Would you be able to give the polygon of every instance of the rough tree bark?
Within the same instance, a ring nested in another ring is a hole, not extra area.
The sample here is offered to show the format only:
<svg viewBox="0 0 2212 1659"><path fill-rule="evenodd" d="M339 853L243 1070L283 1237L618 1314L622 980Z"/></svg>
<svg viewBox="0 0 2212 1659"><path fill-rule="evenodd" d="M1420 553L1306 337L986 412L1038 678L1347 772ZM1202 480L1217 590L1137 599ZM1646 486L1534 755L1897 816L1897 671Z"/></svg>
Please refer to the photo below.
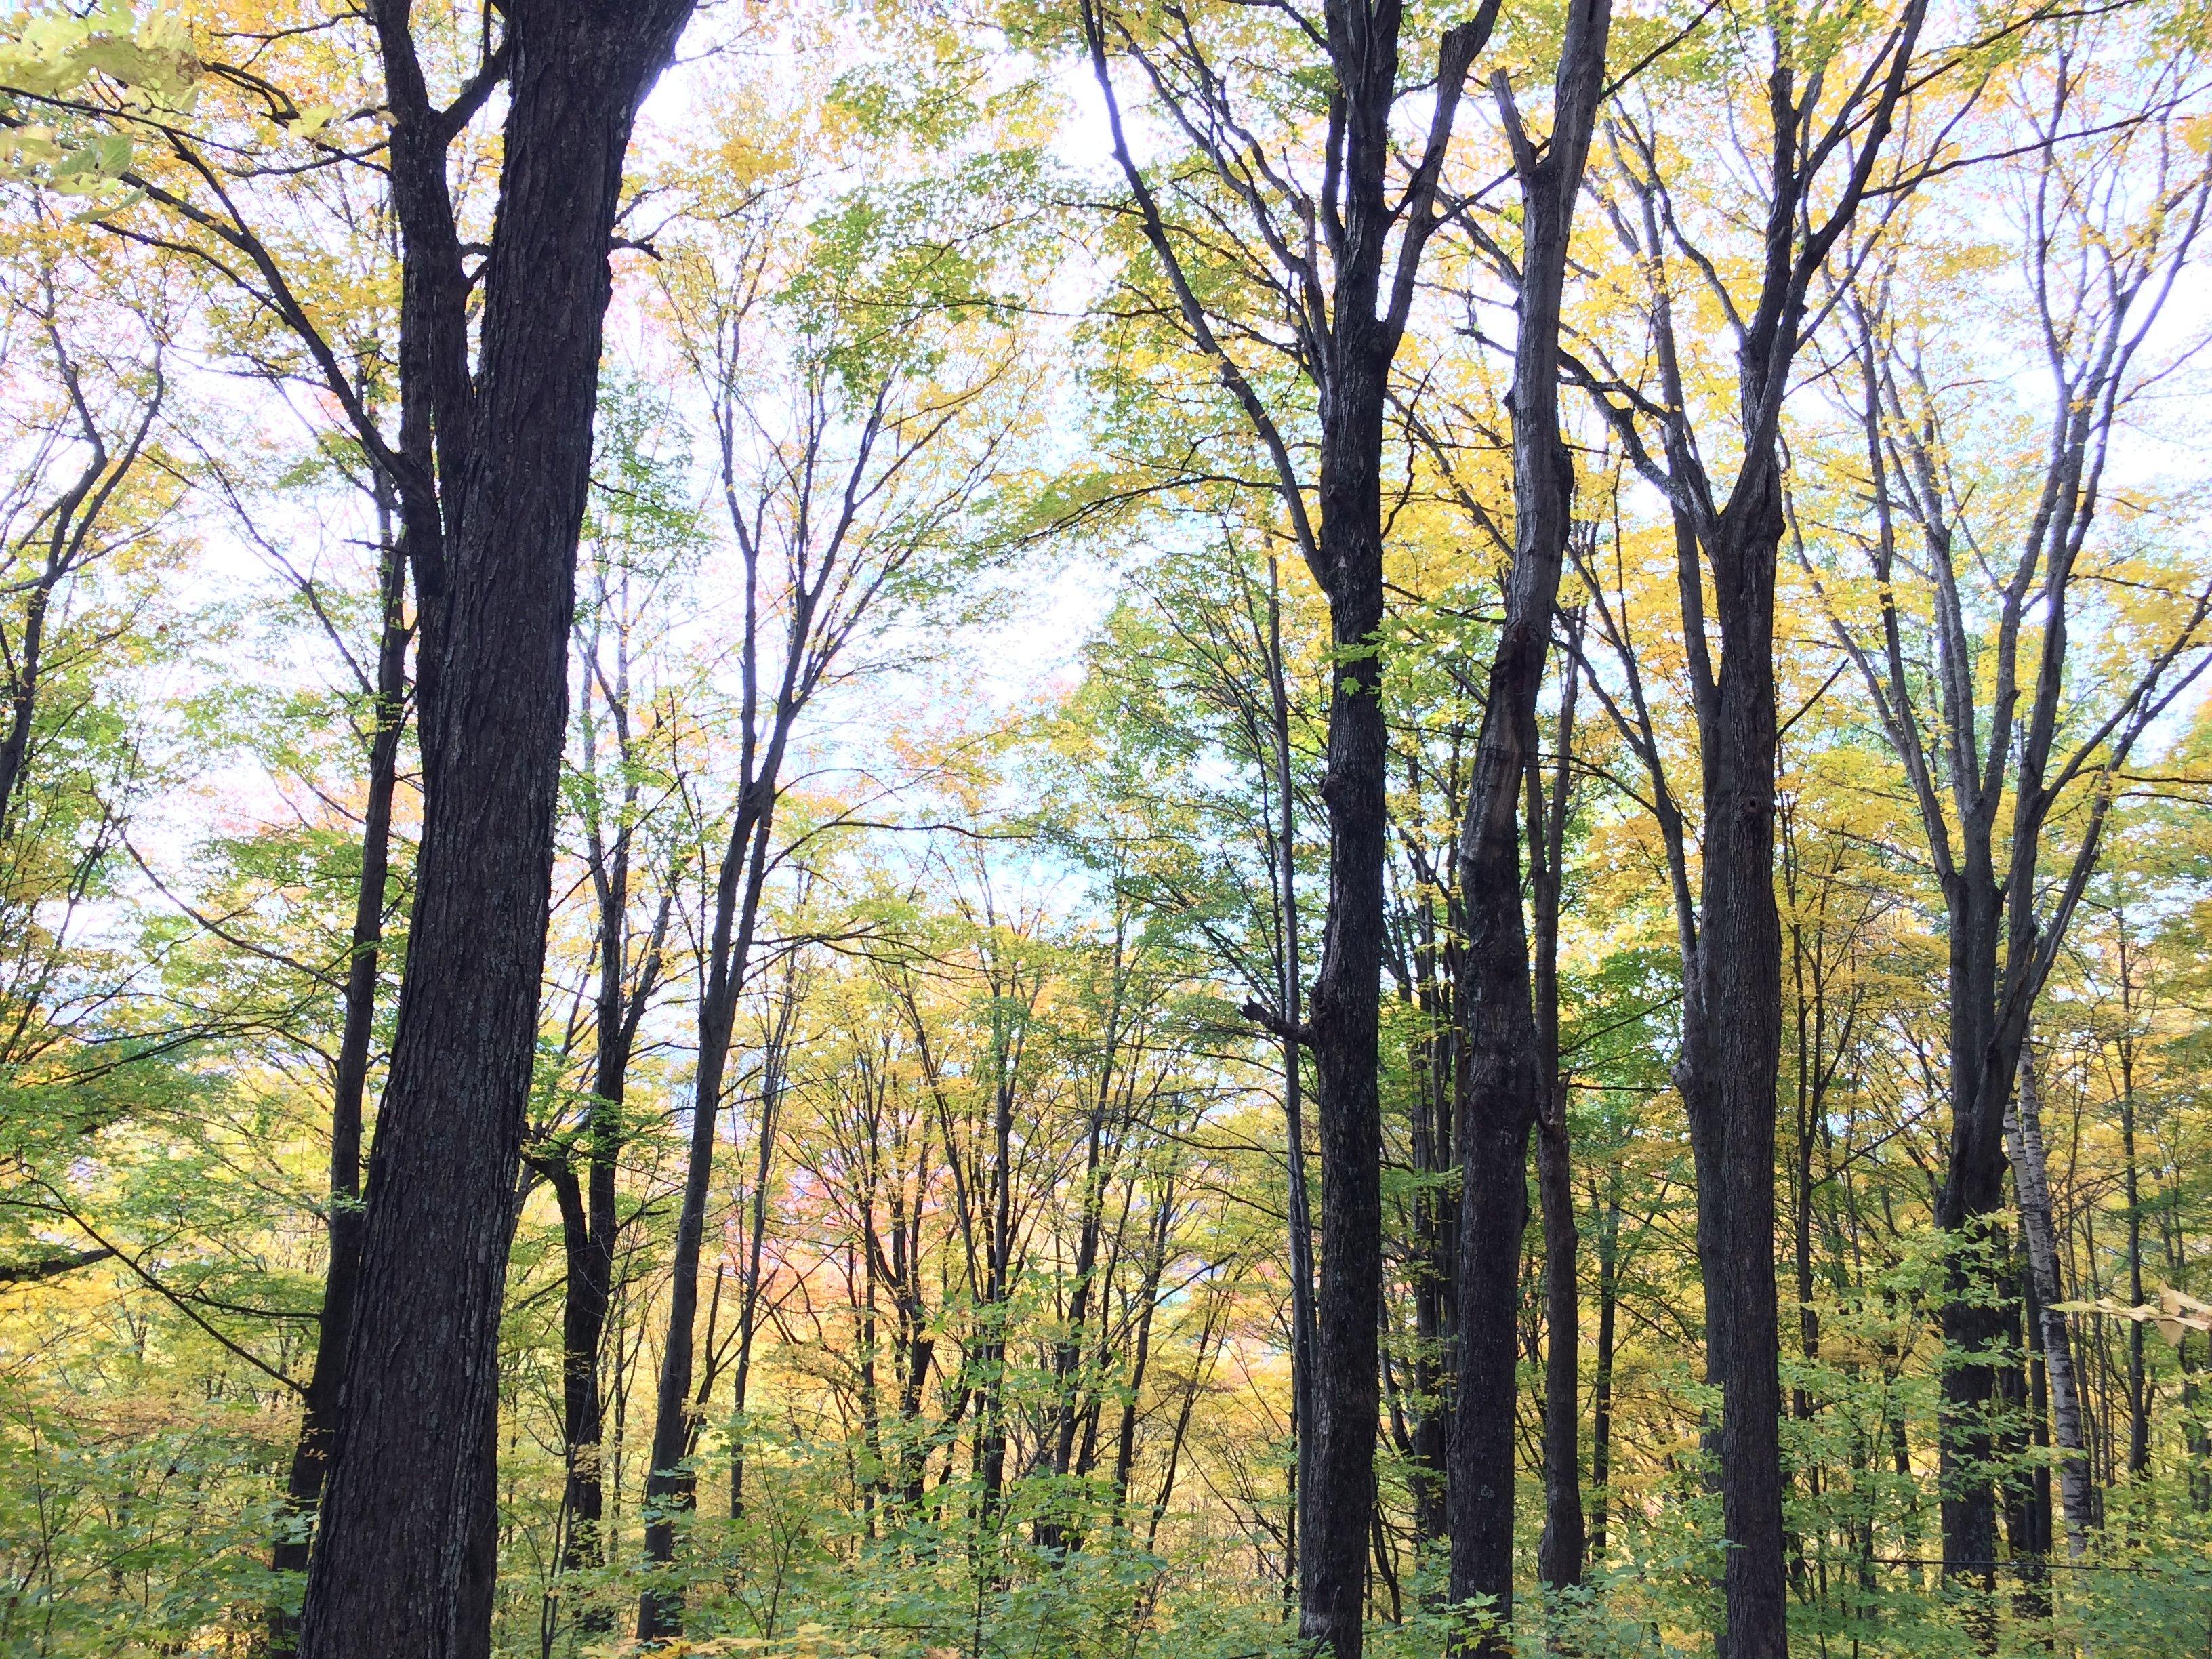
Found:
<svg viewBox="0 0 2212 1659"><path fill-rule="evenodd" d="M1114 150L1191 344L1211 361L1269 459L1301 551L1329 605L1333 662L1322 798L1329 823L1329 908L1304 1036L1314 1056L1322 1188L1312 1437L1298 1553L1302 1637L1345 1659L1361 1654L1380 1396L1378 1327L1382 1302L1379 1000L1384 940L1387 733L1376 634L1384 616L1381 455L1391 371L1413 305L1422 257L1439 222L1438 186L1468 74L1497 16L1496 0L1440 38L1425 142L1399 200L1389 190L1404 15L1400 0L1328 0L1321 38L1329 82L1323 191L1284 207L1316 227L1330 262L1291 252L1237 157L1206 136L1238 131L1226 89L1188 29L1158 37L1125 27L1095 0L1085 0L1081 17L1094 75L1105 100ZM1129 149L1109 64L1109 43L1145 64L1155 94L1182 106L1183 129L1255 217L1255 245L1269 241L1316 396L1319 521L1309 511L1307 486L1275 417L1215 331L1154 194ZM1188 53L1187 81L1157 73L1161 53Z"/></svg>
<svg viewBox="0 0 2212 1659"><path fill-rule="evenodd" d="M307 1566L312 1523L325 1482L358 1288L364 1218L360 1203L365 1095L374 1016L390 851L390 832L406 702L406 654L412 632L404 611L405 562L388 538L380 572L380 632L372 699L362 847L332 1097L324 1295L317 1322L317 1350L302 1400L302 1421L287 1477L286 1509L289 1530L271 1552L273 1570L297 1573ZM272 1655L289 1655L296 1644L296 1621L288 1614L276 1620L270 1635Z"/></svg>
<svg viewBox="0 0 2212 1659"><path fill-rule="evenodd" d="M1516 1468L1515 1403L1522 1237L1527 1218L1528 1135L1553 1097L1557 1067L1546 1066L1523 909L1521 828L1523 782L1538 754L1537 711L1571 526L1574 467L1559 428L1559 337L1569 239L1603 81L1610 0L1577 0L1570 7L1555 76L1553 133L1540 154L1525 131L1504 72L1492 81L1522 194L1523 234L1518 264L1519 314L1512 391L1515 538L1504 625L1494 649L1457 853L1458 938L1454 947L1454 1007L1460 1026L1453 1137L1462 1164L1455 1296L1458 1365L1448 1498L1451 1536L1451 1601L1485 1597L1498 1622L1478 1644L1483 1652L1510 1652Z"/></svg>
<svg viewBox="0 0 2212 1659"><path fill-rule="evenodd" d="M368 1178L360 1288L318 1539L310 1566L300 1648L309 1659L478 1659L490 1645L499 1322L538 1017L578 535L586 493L611 234L632 122L691 9L688 0L655 0L620 7L567 0L515 0L506 8L508 100L497 220L483 275L479 365L468 370L467 291L443 168L455 113L429 105L402 0L374 7L392 109L391 177L404 240L402 374L432 383L403 413L402 453L393 458L424 624L420 685L425 814L397 1038ZM426 424L436 434L435 476L424 467Z"/></svg>

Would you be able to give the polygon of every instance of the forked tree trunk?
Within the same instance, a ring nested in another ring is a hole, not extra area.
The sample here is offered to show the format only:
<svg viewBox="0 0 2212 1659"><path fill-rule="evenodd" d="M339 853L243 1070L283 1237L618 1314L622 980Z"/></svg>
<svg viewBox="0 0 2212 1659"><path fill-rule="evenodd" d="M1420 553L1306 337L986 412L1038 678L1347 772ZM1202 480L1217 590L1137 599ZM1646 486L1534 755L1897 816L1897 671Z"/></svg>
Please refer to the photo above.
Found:
<svg viewBox="0 0 2212 1659"><path fill-rule="evenodd" d="M1780 1659L1787 1651L1784 1486L1777 1425L1781 1413L1775 1227L1776 1080L1781 1048L1781 934L1773 879L1777 705L1773 659L1773 586L1783 522L1778 468L1770 455L1737 483L1709 552L1723 641L1722 664L1700 720L1705 816L1698 948L1686 996L1678 1083L1686 1101L1698 1182L1698 1246L1705 1298L1709 1378L1723 1395L1717 1442L1725 1552L1726 1659Z"/></svg>
<svg viewBox="0 0 2212 1659"><path fill-rule="evenodd" d="M436 374L441 476L428 514L419 470L403 480L406 532L427 617L422 715L425 813L397 1037L370 1169L360 1288L319 1539L311 1561L300 1649L310 1659L479 1659L489 1651L495 1577L499 1333L525 1110L533 1066L562 740L576 548L587 489L611 232L633 118L690 10L689 0L649 0L618 9L554 0L508 7L509 90L498 215L481 286L480 357L473 376L465 360L466 315L434 302L465 294L442 173L446 118L427 108L404 3L384 0L376 14L391 98L416 153L394 141L395 190L432 193L402 208L410 259L438 258L416 238L442 213L452 269L406 273L403 371Z"/></svg>
<svg viewBox="0 0 2212 1659"><path fill-rule="evenodd" d="M1538 1010L1523 911L1521 829L1523 781L1538 753L1537 709L1571 525L1574 466L1559 428L1559 332L1569 239L1603 76L1610 0L1578 0L1570 8L1555 79L1553 138L1540 157L1525 135L1503 75L1494 82L1522 192L1523 233L1513 392L1515 544L1504 627L1494 650L1457 854L1461 936L1455 952L1454 1009L1460 1025L1454 1142L1462 1163L1456 1313L1458 1367L1449 1496L1453 1603L1484 1597L1497 1620L1480 1650L1508 1652L1512 1608L1520 1266L1526 1215L1528 1131L1553 1100L1557 1065L1547 1062L1540 1030L1549 1029L1556 1054L1556 984L1547 1025Z"/></svg>

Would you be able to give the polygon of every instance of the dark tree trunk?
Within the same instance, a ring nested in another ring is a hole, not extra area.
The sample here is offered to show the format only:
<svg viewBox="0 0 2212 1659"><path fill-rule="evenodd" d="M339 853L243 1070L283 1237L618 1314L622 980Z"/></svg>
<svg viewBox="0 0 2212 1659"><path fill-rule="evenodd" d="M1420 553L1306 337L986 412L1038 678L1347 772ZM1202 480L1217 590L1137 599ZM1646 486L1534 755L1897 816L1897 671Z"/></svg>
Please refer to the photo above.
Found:
<svg viewBox="0 0 2212 1659"><path fill-rule="evenodd" d="M2014 1312L2001 1290L2008 1281L1985 1257L1994 1243L1988 1225L2004 1204L2002 1124L2018 1058L2018 1039L2005 1041L1999 1021L1998 963L2005 902L1990 860L1988 825L1968 823L1962 868L1949 884L1951 921L1949 991L1954 1135L1948 1177L1936 1205L1936 1224L1953 1237L1940 1322L1944 1341L1938 1457L1942 1554L1948 1577L1974 1577L1992 1589L1997 1548L1997 1509L1992 1415L2005 1370Z"/></svg>
<svg viewBox="0 0 2212 1659"><path fill-rule="evenodd" d="M1334 656L1324 800L1330 822L1331 903L1311 1001L1322 1182L1314 1407L1301 1542L1301 1633L1347 1659L1360 1655L1379 1403L1377 1314L1382 1295L1378 1008L1383 930L1387 733L1375 636L1383 617L1379 462L1388 365L1375 317L1376 284L1370 266L1364 290L1340 276L1338 295L1341 349L1335 384L1324 401L1320 559L1330 608ZM1382 138L1376 133L1372 191L1380 207ZM1395 39L1386 52L1395 76Z"/></svg>
<svg viewBox="0 0 2212 1659"><path fill-rule="evenodd" d="M1391 368L1410 313L1423 254L1440 221L1437 193L1468 74L1497 16L1497 0L1484 0L1474 19L1442 35L1425 144L1401 200L1389 189L1404 15L1399 0L1328 0L1323 22L1330 100L1323 197L1303 205L1325 233L1332 268L1293 260L1283 272L1318 398L1318 526L1309 514L1306 487L1278 422L1215 332L1152 193L1127 144L1108 60L1109 36L1139 54L1148 46L1086 0L1082 18L1094 74L1105 98L1115 155L1194 344L1208 356L1270 458L1297 538L1330 609L1333 656L1328 735L1322 794L1330 825L1329 905L1305 1037L1314 1054L1322 1194L1314 1396L1298 1543L1302 1638L1346 1659L1360 1656L1380 1395L1378 1328L1382 1309L1379 1003L1384 942L1388 734L1376 635L1384 613L1381 456ZM1223 83L1207 73L1193 97L1215 99ZM1151 84L1165 98L1183 95L1155 75Z"/></svg>
<svg viewBox="0 0 2212 1659"><path fill-rule="evenodd" d="M404 562L396 547L386 546L380 574L380 626L368 757L362 849L332 1099L325 1278L314 1363L303 1396L303 1416L285 1487L289 1533L273 1550L271 1565L277 1572L301 1572L307 1567L311 1528L325 1478L358 1284L364 1218L360 1205L365 1090L374 1029L393 800L405 710L405 658L411 631L404 615ZM271 1633L271 1654L288 1655L296 1647L297 1623L288 1615L277 1619Z"/></svg>
<svg viewBox="0 0 2212 1659"><path fill-rule="evenodd" d="M767 865L775 784L771 773L766 788L747 787L720 865L704 987L698 1013L698 1041L684 1184L681 1190L673 1249L668 1323L656 1385L653 1429L645 1490L644 1559L649 1566L665 1569L674 1561L678 1520L696 1506L696 1473L690 1462L702 1420L692 1407L700 1271L716 1131L738 1000L749 962ZM679 1589L655 1583L641 1593L636 1635L641 1643L682 1634L684 1597Z"/></svg>
<svg viewBox="0 0 2212 1659"><path fill-rule="evenodd" d="M1699 937L1686 1006L1679 1083L1686 1101L1698 1183L1698 1244L1706 1305L1709 1377L1723 1395L1718 1443L1726 1554L1727 1659L1778 1659L1787 1652L1783 1478L1777 1427L1780 1412L1775 1218L1776 1085L1781 1048L1781 935L1773 883L1777 705L1772 651L1774 578L1784 526L1778 469L1769 453L1739 481L1709 550L1723 648L1720 670L1700 714L1705 811Z"/></svg>
<svg viewBox="0 0 2212 1659"><path fill-rule="evenodd" d="M1548 797L1541 791L1537 768L1530 767L1531 842L1540 836L1542 856L1531 881L1534 921L1534 988L1540 1064L1551 1081L1549 1097L1538 1123L1539 1188L1544 1239L1547 1346L1543 1425L1546 1519L1538 1549L1539 1582L1554 1589L1581 1584L1588 1536L1580 1482L1578 1231L1574 1205L1566 1078L1561 1066L1558 971L1558 941L1566 828L1572 799L1572 752L1578 672L1571 656L1565 671L1552 786ZM1570 621L1570 647L1578 654L1579 617Z"/></svg>
<svg viewBox="0 0 2212 1659"><path fill-rule="evenodd" d="M1778 66L1767 84L1769 189L1759 286L1737 328L1740 460L1724 505L1718 505L1695 441L1670 304L1662 286L1651 295L1655 353L1665 409L1653 453L1633 412L1581 364L1574 368L1647 479L1665 490L1674 512L1683 645L1699 744L1704 832L1696 908L1690 910L1675 813L1645 717L1641 731L1643 755L1663 805L1684 958L1681 1047L1674 1073L1688 1118L1698 1185L1698 1246L1705 1298L1709 1379L1721 1393L1721 1419L1713 1434L1726 1541L1723 1659L1785 1659L1788 1590L1780 1449L1775 1151L1782 1023L1781 933L1775 890L1775 774L1778 727L1774 654L1776 574L1785 524L1779 448L1781 408L1802 340L1810 284L1856 217L1905 93L1925 12L1924 0L1911 0L1839 106L1825 104L1826 74ZM1686 240L1661 199L1667 189L1657 149L1630 124L1620 155L1642 210L1640 255L1659 262ZM1820 170L1839 145L1852 156L1848 177L1814 209ZM1709 575L1721 652L1715 671L1705 595Z"/></svg>
<svg viewBox="0 0 2212 1659"><path fill-rule="evenodd" d="M1619 1267L1618 1250L1620 1206L1617 1197L1609 1200L1600 1218L1598 1237L1598 1316L1594 1364L1590 1466L1592 1498L1588 1554L1602 1568L1608 1549L1609 1490L1614 1363L1617 1334Z"/></svg>
<svg viewBox="0 0 2212 1659"><path fill-rule="evenodd" d="M629 910L629 830L626 823L609 847L594 823L590 852L599 907L600 957L592 1085L584 1126L584 1174L580 1182L567 1158L544 1166L560 1206L565 1262L562 1317L562 1417L565 1468L563 1504L567 1525L560 1565L564 1573L582 1571L603 1562L605 1404L599 1365L614 1291L614 1264L622 1224L617 1205L619 1158L629 1135L625 1108L627 1075L641 1020L659 981L670 905L664 900L633 983L625 945ZM587 1628L604 1632L609 1621L596 1610L585 1619Z"/></svg>
<svg viewBox="0 0 2212 1659"><path fill-rule="evenodd" d="M419 470L402 482L406 531L427 619L422 709L425 814L397 1038L369 1174L359 1291L319 1538L310 1567L300 1649L312 1659L476 1659L488 1652L493 1596L499 1329L524 1115L532 1070L562 735L575 553L587 486L611 232L632 119L690 9L685 0L653 0L617 11L543 1L508 9L510 87L498 215L483 281L481 364L471 385L464 360L437 362L440 447L459 461L440 478L443 522L422 513ZM447 118L422 105L404 8L392 0L378 15L396 121L425 145ZM402 311L420 323L421 277L410 271ZM447 346L465 338L454 312L439 323ZM426 216L419 201L401 212L404 234ZM420 338L404 355L419 368ZM465 431L443 429L458 410Z"/></svg>
<svg viewBox="0 0 2212 1659"><path fill-rule="evenodd" d="M1516 1462L1514 1409L1522 1233L1527 1218L1527 1144L1530 1128L1552 1103L1556 1084L1556 981L1547 977L1552 1006L1540 1013L1532 1000L1546 964L1532 967L1523 915L1520 826L1524 780L1538 753L1537 710L1571 523L1574 469L1559 428L1559 336L1568 242L1603 74L1610 16L1609 0L1579 0L1571 8L1556 76L1553 138L1540 158L1525 136L1503 79L1496 83L1522 191L1523 234L1513 391L1515 546L1503 629L1494 651L1457 854L1460 918L1453 999L1459 1029L1454 1139L1462 1162L1456 1313L1458 1370L1450 1461L1451 1600L1486 1597L1499 1622L1486 1650L1510 1651ZM1542 1031L1549 1029L1554 1062L1547 1063Z"/></svg>

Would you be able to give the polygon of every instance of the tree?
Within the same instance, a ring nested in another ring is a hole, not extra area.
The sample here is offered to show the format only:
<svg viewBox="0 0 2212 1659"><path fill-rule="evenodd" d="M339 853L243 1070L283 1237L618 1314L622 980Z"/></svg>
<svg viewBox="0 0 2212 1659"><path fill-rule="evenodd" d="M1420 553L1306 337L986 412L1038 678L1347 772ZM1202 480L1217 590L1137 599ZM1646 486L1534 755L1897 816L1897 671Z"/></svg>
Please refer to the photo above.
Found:
<svg viewBox="0 0 2212 1659"><path fill-rule="evenodd" d="M1860 395L1851 483L1870 508L1844 526L1874 585L1871 605L1857 600L1857 579L1799 544L1838 641L1858 675L1903 769L1941 896L1948 950L1947 1030L1952 1140L1936 1220L1960 1249L1942 1316L1946 1344L1944 1548L1947 1572L1992 1581L1997 1552L1990 1418L2014 1318L1986 1234L2007 1200L2006 1123L2033 1011L2104 848L2105 825L2134 750L2205 667L2212 593L2187 573L2100 536L2108 457L2133 405L2165 376L2166 363L2145 351L2177 282L2191 265L2212 192L2212 170L2180 158L2171 99L2190 58L2141 63L2129 23L2069 26L2005 95L2002 131L2017 137L1994 187L2019 226L2020 283L2051 392L2042 455L2008 454L1999 466L2034 482L2032 491L1984 492L1974 411L1941 391L1946 345L1917 309L1902 246L1865 252L1851 289L1839 297ZM2145 194L2084 188L2090 165L2116 180L2142 172ZM2048 829L2078 809L2069 848L2051 846ZM2107 605L2106 584L2127 584L2136 597ZM2007 566L1993 565L1994 548L2009 540L2018 550Z"/></svg>
<svg viewBox="0 0 2212 1659"><path fill-rule="evenodd" d="M1498 15L1495 0L1439 37L1428 126L1401 195L1391 200L1392 122L1401 100L1402 9L1396 3L1329 3L1320 23L1292 13L1263 82L1310 63L1325 90L1298 99L1326 126L1317 185L1277 165L1269 138L1253 135L1224 56L1189 27L1161 27L1085 1L1084 35L1139 231L1170 294L1170 312L1193 348L1210 361L1265 453L1300 550L1329 604L1334 659L1323 798L1328 815L1332 899L1303 1036L1315 1054L1322 1190L1315 1398L1299 1559L1302 1633L1348 1659L1360 1654L1379 1395L1377 1338L1382 1293L1378 1000L1383 939L1387 736L1376 634L1383 618L1382 460L1392 367L1411 316L1424 253L1443 216L1439 189L1466 78ZM1172 223L1131 149L1110 67L1115 54L1132 60L1199 159L1206 179L1246 219L1252 241L1233 252L1234 281L1257 289L1262 309L1289 320L1281 340L1208 311L1203 240ZM1271 407L1234 343L1286 357L1310 382L1320 465L1310 486L1290 447L1304 415L1292 404Z"/></svg>
<svg viewBox="0 0 2212 1659"><path fill-rule="evenodd" d="M1572 219L1603 85L1612 12L1607 0L1570 7L1557 58L1551 134L1540 155L1527 132L1504 71L1492 80L1522 195L1522 239L1517 260L1497 252L1518 284L1512 385L1514 550L1503 625L1493 649L1456 851L1454 1012L1460 1025L1454 1143L1462 1167L1456 1286L1458 1361L1449 1480L1452 1601L1485 1597L1498 1620L1481 1650L1505 1652L1512 1605L1517 1319L1529 1129L1541 1119L1556 1133L1557 1040L1555 836L1539 813L1529 829L1544 839L1531 853L1553 909L1537 923L1553 962L1532 965L1524 918L1521 836L1530 781L1540 763L1536 719L1571 526L1575 475L1558 418L1561 308ZM1547 1583L1579 1577L1579 1498L1570 1519L1564 1506L1547 1506ZM1570 1457L1563 1475L1571 1487L1577 1477Z"/></svg>
<svg viewBox="0 0 2212 1659"><path fill-rule="evenodd" d="M913 203L892 190L826 203L814 224L787 228L810 204L796 168L738 180L745 196L732 210L720 198L727 186L711 154L687 185L702 199L701 224L664 265L660 295L676 343L708 411L716 443L715 482L737 557L738 627L729 646L739 679L732 715L739 736L703 941L690 1131L674 1248L673 1285L655 1402L646 1557L658 1565L674 1560L677 1519L696 1504L695 1453L714 1367L695 1377L700 1262L715 1142L737 1012L755 962L763 893L793 846L777 842L777 807L801 758L802 723L819 699L881 665L885 633L952 592L990 549L978 508L1005 465L1001 443L1021 416L1026 381L1014 362L1014 335L997 329L989 256L910 234ZM640 1640L681 1634L681 1593L649 1588L640 1599Z"/></svg>
<svg viewBox="0 0 2212 1659"><path fill-rule="evenodd" d="M489 1650L498 1327L526 1100L530 1088L562 744L576 545L587 485L612 229L632 120L691 9L686 0L660 0L616 14L578 3L514 6L501 47L452 106L433 104L403 0L374 11L391 104L391 183L403 244L399 443L376 454L398 486L403 538L422 609L420 697L425 820L392 1061L371 1162L355 1334L302 1618L301 1650L311 1658L408 1651L464 1658ZM479 362L469 365L470 289L445 168L450 139L503 74L510 85L496 227L483 271Z"/></svg>
<svg viewBox="0 0 2212 1659"><path fill-rule="evenodd" d="M1779 423L1792 366L1803 343L1814 284L1867 198L1912 76L1925 9L1914 0L1857 39L1809 38L1727 21L1735 48L1747 52L1763 34L1771 61L1761 108L1763 193L1757 283L1741 301L1705 247L1671 177L1674 146L1662 142L1656 107L1621 113L1608 137L1620 200L1607 205L1621 246L1638 264L1657 385L1649 388L1615 372L1599 348L1564 359L1633 466L1667 501L1678 558L1680 616L1701 767L1702 829L1697 898L1692 905L1680 825L1646 712L1620 723L1641 754L1667 825L1683 960L1681 1052L1675 1068L1696 1152L1709 1376L1723 1395L1717 1438L1726 1537L1727 1650L1730 1659L1765 1659L1787 1652L1778 1313L1774 1274L1774 1089L1781 1040L1780 928L1774 890L1774 781L1778 720L1773 653L1777 562L1785 529ZM1708 469L1722 461L1717 431L1704 447L1677 313L1700 286L1737 346L1733 410L1705 417L1736 447L1735 476L1724 497L1715 495ZM1705 611L1710 577L1721 660L1714 666ZM1677 294L1676 262L1695 273Z"/></svg>

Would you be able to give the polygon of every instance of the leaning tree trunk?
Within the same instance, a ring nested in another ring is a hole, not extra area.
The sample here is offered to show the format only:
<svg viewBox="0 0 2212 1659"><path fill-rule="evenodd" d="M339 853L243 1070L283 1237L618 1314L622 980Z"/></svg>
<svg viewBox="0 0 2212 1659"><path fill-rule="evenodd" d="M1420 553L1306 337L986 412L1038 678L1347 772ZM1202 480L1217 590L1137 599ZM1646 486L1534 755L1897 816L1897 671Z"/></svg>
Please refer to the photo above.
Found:
<svg viewBox="0 0 2212 1659"><path fill-rule="evenodd" d="M511 69L499 212L482 284L481 349L459 471L441 479L447 532L437 574L435 668L421 710L425 811L397 1037L370 1169L360 1287L319 1540L311 1563L300 1646L308 1659L477 1659L489 1652L494 1587L499 1334L524 1117L533 1064L562 738L575 555L587 489L611 233L632 121L690 9L687 0L653 0L617 10L545 0L507 9ZM382 15L389 78L419 81L403 7ZM429 532L410 511L408 535Z"/></svg>
<svg viewBox="0 0 2212 1659"><path fill-rule="evenodd" d="M365 1092L374 1029L392 811L404 714L406 653L410 633L404 615L404 563L397 549L386 547L380 575L380 627L362 836L362 863L356 890L334 1085L330 1146L326 1265L315 1358L303 1396L303 1416L287 1480L285 1507L289 1530L273 1550L271 1567L279 1573L303 1571L308 1564L310 1531L327 1471L331 1436L338 1421L340 1389L357 1294L364 1219L360 1203ZM297 1621L287 1613L273 1622L270 1651L279 1659L296 1649Z"/></svg>

